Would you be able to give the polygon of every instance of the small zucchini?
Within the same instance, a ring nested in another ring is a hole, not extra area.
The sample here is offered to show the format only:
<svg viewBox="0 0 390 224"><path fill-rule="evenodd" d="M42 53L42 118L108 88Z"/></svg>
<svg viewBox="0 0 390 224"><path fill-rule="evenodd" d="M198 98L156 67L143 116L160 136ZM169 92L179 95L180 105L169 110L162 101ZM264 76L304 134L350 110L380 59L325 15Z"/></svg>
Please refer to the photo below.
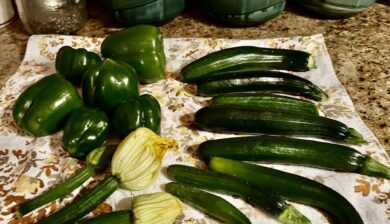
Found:
<svg viewBox="0 0 390 224"><path fill-rule="evenodd" d="M107 146L102 146L94 150L89 153L86 159L87 163L84 167L76 171L76 173L66 180L60 184L51 188L47 191L40 195L25 202L16 208L16 213L17 217L22 217L28 213L46 204L59 198L63 198L82 185L86 181L96 173L103 170L107 167L112 156L115 151L116 147L115 145L111 145Z"/></svg>
<svg viewBox="0 0 390 224"><path fill-rule="evenodd" d="M255 70L251 71L226 72L213 76L211 76L202 80L197 83L197 89L199 94L203 96L213 96L222 94L242 92L269 92L287 94L307 97L313 100L320 101L326 100L328 98L327 94L314 84L308 80L288 73L274 71Z"/></svg>
<svg viewBox="0 0 390 224"><path fill-rule="evenodd" d="M288 135L309 136L326 138L352 144L356 144L365 143L363 136L355 130L351 128L339 121L324 117L306 114L289 113L286 111L266 110L251 106L220 105L216 106L208 106L197 111L194 119L196 126L204 130L222 132L245 133L256 133L282 135Z"/></svg>
<svg viewBox="0 0 390 224"><path fill-rule="evenodd" d="M222 198L207 192L203 191L191 186L174 182L172 182L165 185L165 190L169 193L179 198L184 202L205 213L209 215L226 223L233 224L251 224L250 220L239 210L226 200Z"/></svg>
<svg viewBox="0 0 390 224"><path fill-rule="evenodd" d="M294 71L301 72L316 68L315 60L310 53L302 51L286 49L263 48L251 46L239 46L241 47L236 47L224 49L209 54L192 62L184 67L181 71L181 75L184 82L197 82L202 79L210 76L210 74L229 71L247 69L273 69Z"/></svg>
<svg viewBox="0 0 390 224"><path fill-rule="evenodd" d="M390 179L390 168L382 164L370 157L362 154L353 148L341 145L315 141L273 136L251 136L249 137L242 137L213 140L206 141L200 144L198 152L202 158L220 157L244 161L257 161L277 163L303 165L344 172L353 172L376 177L380 177Z"/></svg>
<svg viewBox="0 0 390 224"><path fill-rule="evenodd" d="M253 106L257 106L266 109L282 109L293 112L302 113L308 113L314 115L319 115L319 110L315 104L307 100L273 94L261 93L253 94L255 93L240 93L236 94L229 94L217 96L212 99L211 105L222 105Z"/></svg>
<svg viewBox="0 0 390 224"><path fill-rule="evenodd" d="M87 214L101 203L113 193L119 186L119 180L113 176L109 176L101 182L96 186L88 191L81 197L74 200L73 202L47 217L39 221L38 224L62 224L73 223Z"/></svg>
<svg viewBox="0 0 390 224"><path fill-rule="evenodd" d="M202 189L240 197L253 203L264 209L284 224L307 223L311 222L293 206L286 203L286 201L277 194L265 191L261 191L242 180L233 176L208 170L203 170L192 167L181 165L170 165L167 170L169 177L181 183Z"/></svg>
<svg viewBox="0 0 390 224"><path fill-rule="evenodd" d="M79 224L132 224L133 222L133 215L131 211L124 210L122 211L116 211L107 213L85 220L76 223Z"/></svg>
<svg viewBox="0 0 390 224"><path fill-rule="evenodd" d="M362 218L353 206L340 194L328 187L318 182L296 175L265 167L217 157L212 157L208 166L215 171L233 175L240 178L261 189L270 190L277 192L282 196L289 200L317 207L324 210L330 214L334 220L334 223L345 224L363 224Z"/></svg>

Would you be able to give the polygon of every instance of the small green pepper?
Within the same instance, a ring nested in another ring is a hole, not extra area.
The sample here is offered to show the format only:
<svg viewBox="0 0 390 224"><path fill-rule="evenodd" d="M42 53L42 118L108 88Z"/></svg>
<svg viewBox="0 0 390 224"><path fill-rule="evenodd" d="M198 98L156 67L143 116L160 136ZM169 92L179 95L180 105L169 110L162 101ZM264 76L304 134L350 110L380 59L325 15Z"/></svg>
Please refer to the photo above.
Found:
<svg viewBox="0 0 390 224"><path fill-rule="evenodd" d="M78 49L75 49L69 46L64 46L59 49L56 56L55 66L57 73L63 76L72 83L77 86L80 84L82 77L88 68L93 65L101 62L100 56L93 52L88 51L82 48Z"/></svg>
<svg viewBox="0 0 390 224"><path fill-rule="evenodd" d="M123 103L117 107L113 114L111 121L114 129L120 138L127 136L131 132L135 130L140 127L144 127L148 128L158 134L160 133L161 109L159 103L153 96L147 94L143 94L138 98L132 98Z"/></svg>
<svg viewBox="0 0 390 224"><path fill-rule="evenodd" d="M83 105L82 99L80 97L72 84L59 75L55 74L45 77L28 87L19 97L16 102L12 112L13 118L17 126L23 130L34 136L42 136L51 134L58 130L70 113Z"/></svg>
<svg viewBox="0 0 390 224"><path fill-rule="evenodd" d="M66 151L73 157L78 158L82 158L86 156L89 152L96 148L100 147L106 140L108 136L109 132L109 120L106 114L102 111L85 107L82 107L74 111L73 111L66 124L64 129L63 140L63 146Z"/></svg>
<svg viewBox="0 0 390 224"><path fill-rule="evenodd" d="M139 84L136 71L126 63L109 59L105 59L102 63L97 64L88 69L84 75L82 81L82 93L85 103L89 106L98 108L108 112L116 108L119 104L132 97L138 97L139 93Z"/></svg>
<svg viewBox="0 0 390 224"><path fill-rule="evenodd" d="M126 62L136 70L141 82L146 83L152 83L165 77L165 70L166 60L164 52L163 41L158 28L150 25L139 25L116 32L107 37L101 44L101 52L104 57Z"/></svg>

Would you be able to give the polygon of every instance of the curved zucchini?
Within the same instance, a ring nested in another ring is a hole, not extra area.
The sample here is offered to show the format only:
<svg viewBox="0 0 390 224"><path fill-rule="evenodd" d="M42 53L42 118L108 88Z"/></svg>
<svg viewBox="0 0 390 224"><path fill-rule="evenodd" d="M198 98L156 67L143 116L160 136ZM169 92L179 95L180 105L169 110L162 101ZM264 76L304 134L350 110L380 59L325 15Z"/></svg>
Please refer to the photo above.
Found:
<svg viewBox="0 0 390 224"><path fill-rule="evenodd" d="M241 46L239 47L227 48L207 55L192 62L184 67L181 71L181 75L184 82L197 82L202 79L210 76L210 74L229 71L247 69L274 69L294 71L307 71L316 67L314 58L308 52L286 49L263 48L250 46Z"/></svg>
<svg viewBox="0 0 390 224"><path fill-rule="evenodd" d="M222 106L209 106L198 110L195 114L195 124L200 128L204 130L223 132L244 133L260 133L265 134L288 135L309 136L327 138L340 141L351 144L355 144L366 143L362 135L355 130L338 121L324 117L305 114L289 113L285 111L281 111L265 110L250 106L220 105Z"/></svg>
<svg viewBox="0 0 390 224"><path fill-rule="evenodd" d="M293 201L314 206L324 210L330 214L334 220L334 223L345 224L364 224L359 214L353 206L340 194L328 187L315 181L296 175L269 168L265 167L222 158L215 157L210 160L209 167L215 171L230 174L240 178L259 188L275 191L279 193L287 199Z"/></svg>
<svg viewBox="0 0 390 224"><path fill-rule="evenodd" d="M235 207L227 201L222 198L217 196L198 189L194 187L174 182L172 182L165 185L165 190L169 193L177 197L188 204L201 211L205 213L226 223L233 224L251 224L250 220L240 211Z"/></svg>
<svg viewBox="0 0 390 224"><path fill-rule="evenodd" d="M328 98L327 94L309 80L287 73L273 71L255 70L253 71L227 72L206 78L197 83L198 93L203 96L212 96L229 93L244 92L270 92L288 94L302 96L319 101L325 100Z"/></svg>
<svg viewBox="0 0 390 224"><path fill-rule="evenodd" d="M113 193L119 186L119 180L112 176L109 176L101 182L95 187L86 192L82 197L76 199L72 202L58 211L39 221L38 224L64 224L73 223L87 214L101 203Z"/></svg>
<svg viewBox="0 0 390 224"><path fill-rule="evenodd" d="M277 163L303 165L345 172L351 172L390 179L390 168L389 168L370 157L362 154L356 150L350 147L329 143L283 137L269 136L252 136L248 137L242 137L211 140L201 143L198 151L199 155L203 158L219 157L245 161L257 161Z"/></svg>
<svg viewBox="0 0 390 224"><path fill-rule="evenodd" d="M211 105L228 105L257 106L266 109L281 109L293 112L302 113L308 113L314 115L319 115L319 111L316 105L310 101L284 96L272 94L262 93L256 93L258 94L250 93L239 93L237 94L229 94L217 96L212 99Z"/></svg>
<svg viewBox="0 0 390 224"><path fill-rule="evenodd" d="M308 219L292 206L287 204L286 201L277 194L273 194L269 192L260 191L242 180L233 176L222 173L206 170L202 170L187 166L181 165L170 165L167 170L169 176L178 182L199 188L240 197L253 203L266 210L281 222L287 224L302 223L311 223Z"/></svg>

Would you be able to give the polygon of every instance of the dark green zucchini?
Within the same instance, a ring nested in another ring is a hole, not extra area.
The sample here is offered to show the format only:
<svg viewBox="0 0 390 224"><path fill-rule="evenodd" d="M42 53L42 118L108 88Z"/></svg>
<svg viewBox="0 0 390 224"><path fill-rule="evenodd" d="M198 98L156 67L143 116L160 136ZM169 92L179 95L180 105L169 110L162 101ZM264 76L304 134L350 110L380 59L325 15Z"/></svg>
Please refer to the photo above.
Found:
<svg viewBox="0 0 390 224"><path fill-rule="evenodd" d="M167 170L169 176L178 182L202 189L231 195L240 197L253 203L266 210L281 222L286 224L305 223L311 223L308 219L292 206L287 204L285 200L278 195L265 191L261 191L236 177L222 173L206 170L202 170L187 166L181 165L170 165Z"/></svg>
<svg viewBox="0 0 390 224"><path fill-rule="evenodd" d="M222 94L242 92L269 92L287 94L302 96L319 101L325 100L328 98L327 94L314 84L308 80L292 74L282 72L259 70L254 70L252 71L228 72L219 74L202 80L197 83L197 89L199 94L203 96L213 96Z"/></svg>
<svg viewBox="0 0 390 224"><path fill-rule="evenodd" d="M258 133L267 134L286 135L309 136L326 138L352 144L356 144L365 143L363 136L355 130L336 120L324 117L306 114L289 113L285 111L267 110L259 109L258 107L246 106L223 105L219 106L209 106L201 109L195 113L195 122L196 126L204 130L221 132L246 133Z"/></svg>
<svg viewBox="0 0 390 224"><path fill-rule="evenodd" d="M352 172L372 176L390 179L390 168L382 164L370 157L362 154L353 148L341 145L315 141L273 136L252 136L248 137L243 137L220 139L207 141L200 144L198 152L202 158L220 157L244 161L257 161L277 163L303 165L344 172Z"/></svg>
<svg viewBox="0 0 390 224"><path fill-rule="evenodd" d="M251 224L250 220L239 210L230 203L224 199L215 195L206 192L191 186L174 182L172 182L165 185L165 191L177 197L184 202L205 213L209 215L226 223L233 224Z"/></svg>
<svg viewBox="0 0 390 224"><path fill-rule="evenodd" d="M215 171L233 175L260 188L277 192L288 200L310 205L324 210L331 215L334 220L334 223L343 224L364 224L359 214L353 206L340 194L328 187L318 182L296 175L269 168L265 167L217 157L213 157L210 161L209 167Z"/></svg>
<svg viewBox="0 0 390 224"><path fill-rule="evenodd" d="M88 191L81 197L76 199L72 202L58 211L39 221L38 224L64 224L73 223L87 214L101 203L113 193L119 186L119 180L113 176L109 176L101 182L96 186Z"/></svg>
<svg viewBox="0 0 390 224"><path fill-rule="evenodd" d="M266 109L282 109L293 112L302 113L307 113L315 115L319 115L319 110L315 104L307 100L299 99L291 97L284 96L272 94L262 93L239 93L237 94L229 94L217 96L212 99L211 105L234 105L253 106L257 106Z"/></svg>
<svg viewBox="0 0 390 224"><path fill-rule="evenodd" d="M273 69L294 71L301 72L316 68L315 60L310 53L302 51L286 49L263 48L250 46L242 46L238 47L229 48L214 52L196 60L185 66L181 71L181 75L184 82L197 82L202 79L211 76L211 74L229 71L235 70L234 71L246 69Z"/></svg>
<svg viewBox="0 0 390 224"><path fill-rule="evenodd" d="M79 222L76 223L78 224L129 224L133 223L133 215L131 211L124 210L122 211L116 211L107 213Z"/></svg>
<svg viewBox="0 0 390 224"><path fill-rule="evenodd" d="M47 191L40 195L25 202L17 207L16 214L18 217L22 217L28 213L46 204L59 198L63 198L69 194L74 190L80 186L97 172L102 171L107 167L116 148L116 145L112 145L108 146L102 146L90 152L87 157L87 165L79 170L71 177L60 184L51 188Z"/></svg>

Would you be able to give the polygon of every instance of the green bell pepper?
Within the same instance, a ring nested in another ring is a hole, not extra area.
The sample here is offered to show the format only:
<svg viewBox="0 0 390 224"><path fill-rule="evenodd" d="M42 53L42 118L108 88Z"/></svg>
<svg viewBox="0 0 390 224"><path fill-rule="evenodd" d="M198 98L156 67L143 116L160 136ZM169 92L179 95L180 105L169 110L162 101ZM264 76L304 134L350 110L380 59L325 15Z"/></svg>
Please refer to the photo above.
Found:
<svg viewBox="0 0 390 224"><path fill-rule="evenodd" d="M109 120L106 114L102 111L85 107L82 107L74 111L73 111L66 124L64 129L63 138L63 147L72 157L79 158L83 158L90 152L94 149L100 147L106 140L108 136L109 132Z"/></svg>
<svg viewBox="0 0 390 224"><path fill-rule="evenodd" d="M76 86L80 85L82 77L88 68L93 65L101 62L100 56L93 52L88 51L82 48L78 49L75 49L69 46L64 46L59 49L56 56L55 66L57 73L65 77L65 78Z"/></svg>
<svg viewBox="0 0 390 224"><path fill-rule="evenodd" d="M136 70L141 82L148 83L154 82L165 77L165 70L166 60L164 52L163 41L158 28L150 25L139 25L116 32L107 37L101 44L101 52L104 57L126 62Z"/></svg>
<svg viewBox="0 0 390 224"><path fill-rule="evenodd" d="M72 111L82 106L83 104L81 97L78 95L77 91L72 84L59 75L55 74L45 77L28 87L18 98L12 111L13 119L18 127L30 134L37 137L51 134L57 131Z"/></svg>
<svg viewBox="0 0 390 224"><path fill-rule="evenodd" d="M96 107L110 113L114 109L121 103L132 97L137 97L139 94L139 84L136 71L126 63L110 59L106 59L102 62L91 67L84 75L82 81L82 93L85 103L89 106Z"/></svg>
<svg viewBox="0 0 390 224"><path fill-rule="evenodd" d="M113 114L111 119L113 127L116 132L120 138L126 137L129 133L135 130L140 127L144 127L148 128L158 134L160 133L161 113L161 109L159 103L152 95L144 94L137 98L132 98L123 103L117 107Z"/></svg>
<svg viewBox="0 0 390 224"><path fill-rule="evenodd" d="M184 0L158 0L138 7L120 10L115 10L113 13L116 20L126 26L132 26L140 24L145 24L162 25L170 21L180 14L184 10L185 2Z"/></svg>

